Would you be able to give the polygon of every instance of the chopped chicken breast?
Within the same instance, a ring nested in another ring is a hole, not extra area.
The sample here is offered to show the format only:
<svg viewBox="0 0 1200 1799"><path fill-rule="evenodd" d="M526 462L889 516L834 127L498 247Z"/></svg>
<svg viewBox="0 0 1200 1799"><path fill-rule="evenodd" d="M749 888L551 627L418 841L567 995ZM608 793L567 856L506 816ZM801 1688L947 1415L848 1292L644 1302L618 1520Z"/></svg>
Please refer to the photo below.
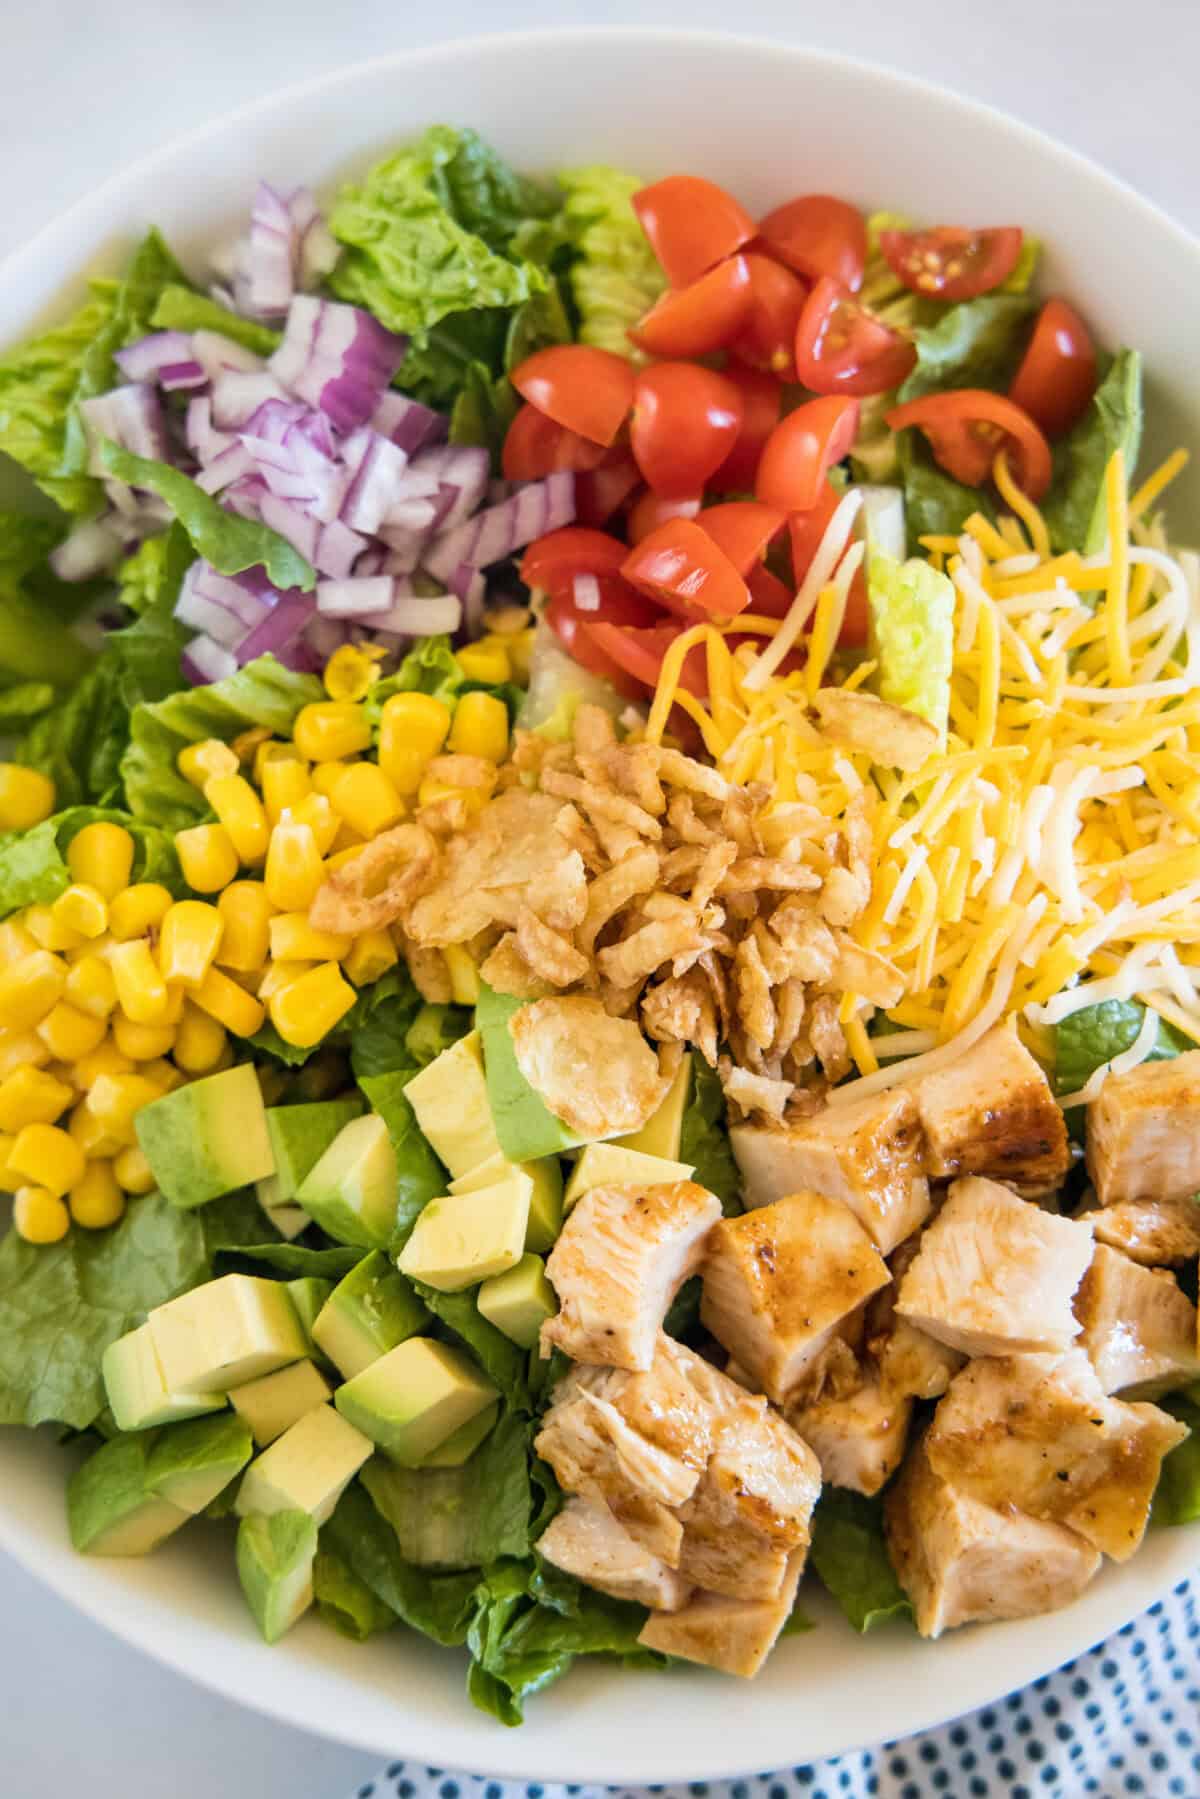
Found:
<svg viewBox="0 0 1200 1799"><path fill-rule="evenodd" d="M824 1483L870 1495L879 1492L902 1462L913 1407L911 1398L903 1397L884 1385L877 1369L866 1366L857 1390L848 1394L825 1393L806 1404L788 1408L788 1421L816 1454Z"/></svg>
<svg viewBox="0 0 1200 1799"><path fill-rule="evenodd" d="M1049 1214L998 1182L972 1176L955 1182L940 1213L924 1233L917 1256L901 1282L896 1304L898 1314L940 1341L971 1356L1067 1349L1079 1331L1071 1300L1090 1261L1093 1247L1090 1224Z"/></svg>
<svg viewBox="0 0 1200 1799"><path fill-rule="evenodd" d="M798 1549L789 1558L784 1580L776 1596L768 1600L742 1600L710 1592L695 1593L685 1605L672 1612L660 1607L644 1626L638 1640L645 1647L749 1679L760 1671L792 1611L806 1553Z"/></svg>
<svg viewBox="0 0 1200 1799"><path fill-rule="evenodd" d="M1182 1200L1136 1200L1120 1201L1086 1214L1093 1226L1096 1240L1117 1249L1145 1267L1184 1263L1200 1255L1200 1204L1190 1197Z"/></svg>
<svg viewBox="0 0 1200 1799"><path fill-rule="evenodd" d="M534 1448L553 1469L562 1488L610 1501L631 1490L669 1506L683 1503L695 1489L700 1472L655 1446L630 1427L613 1404L577 1387L567 1398L557 1399L545 1416Z"/></svg>
<svg viewBox="0 0 1200 1799"><path fill-rule="evenodd" d="M708 1233L721 1215L720 1200L695 1183L687 1181L653 1186L617 1185L591 1189L581 1197L569 1215L545 1267L560 1302L560 1312L541 1327L541 1352L547 1357L556 1345L575 1360L633 1370L648 1370L653 1360L658 1333L670 1303L683 1282L699 1269Z"/></svg>
<svg viewBox="0 0 1200 1799"><path fill-rule="evenodd" d="M956 1378L940 1404L924 1441L931 1466L943 1479L986 1504L1013 1507L1048 1521L1066 1524L1115 1560L1126 1561L1141 1542L1164 1455L1187 1435L1187 1428L1150 1403L1130 1404L1106 1395L1084 1350L1075 1348L1060 1358L1034 1355L972 1361Z"/></svg>
<svg viewBox="0 0 1200 1799"><path fill-rule="evenodd" d="M703 1267L702 1321L770 1397L780 1403L787 1399L836 1333L839 1324L890 1281L889 1270L855 1216L842 1202L815 1193L802 1193L738 1217L723 1220L712 1230Z"/></svg>
<svg viewBox="0 0 1200 1799"><path fill-rule="evenodd" d="M998 1024L949 1066L916 1081L913 1090L927 1142L926 1172L935 1180L974 1174L1008 1182L1033 1195L1057 1188L1070 1167L1070 1150L1062 1112L1055 1100L1043 1070L1009 1026Z"/></svg>
<svg viewBox="0 0 1200 1799"><path fill-rule="evenodd" d="M1200 1358L1197 1353L1197 1312L1170 1271L1143 1268L1115 1249L1100 1244L1077 1293L1074 1309L1081 1326L1080 1345L1087 1351L1104 1391L1131 1397L1150 1397L1200 1377Z"/></svg>
<svg viewBox="0 0 1200 1799"><path fill-rule="evenodd" d="M1171 1059L1143 1063L1125 1073L1108 1077L1087 1109L1086 1164L1102 1206L1132 1200L1183 1201L1200 1191L1200 1048Z"/></svg>
<svg viewBox="0 0 1200 1799"><path fill-rule="evenodd" d="M817 1192L844 1202L854 1212L879 1250L886 1255L923 1222L930 1209L929 1187L923 1171L923 1140L916 1102L908 1089L896 1088L841 1107L828 1108L792 1127L734 1126L729 1135L745 1185L744 1196L747 1207L764 1206L801 1191Z"/></svg>
<svg viewBox="0 0 1200 1799"><path fill-rule="evenodd" d="M690 1590L684 1579L635 1540L605 1506L584 1498L570 1497L537 1542L538 1552L548 1561L583 1582L618 1599L632 1601L664 1614L676 1611L686 1604Z"/></svg>
<svg viewBox="0 0 1200 1799"><path fill-rule="evenodd" d="M865 1348L878 1370L880 1385L885 1393L896 1399L934 1399L943 1395L965 1359L961 1351L949 1347L896 1313L896 1300L901 1282L919 1251L920 1237L914 1234L888 1259L894 1283L873 1299L865 1312Z"/></svg>
<svg viewBox="0 0 1200 1799"><path fill-rule="evenodd" d="M1041 1615L1069 1604L1086 1586L1101 1566L1101 1555L1084 1538L1064 1526L1032 1518L1008 1506L998 1510L966 1495L934 1473L922 1444L917 1444L885 1502L885 1523L889 1552L898 1578L913 1604L917 1629L927 1639L966 1623Z"/></svg>

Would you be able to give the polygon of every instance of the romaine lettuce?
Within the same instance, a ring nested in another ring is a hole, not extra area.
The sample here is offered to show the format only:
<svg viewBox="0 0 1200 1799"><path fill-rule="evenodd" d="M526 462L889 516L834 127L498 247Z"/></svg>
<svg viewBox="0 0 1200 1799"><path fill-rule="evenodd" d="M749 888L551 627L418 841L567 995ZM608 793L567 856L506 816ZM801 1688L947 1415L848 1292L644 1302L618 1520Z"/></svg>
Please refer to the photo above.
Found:
<svg viewBox="0 0 1200 1799"><path fill-rule="evenodd" d="M1123 450L1127 477L1132 482L1140 447L1143 419L1142 360L1138 351L1122 350L1108 363L1090 406L1066 437L1055 446L1052 486L1042 507L1055 551L1075 550L1092 555L1103 547L1107 534L1104 489L1106 467L1115 449Z"/></svg>
<svg viewBox="0 0 1200 1799"><path fill-rule="evenodd" d="M726 1215L741 1212L740 1176L729 1141L724 1095L718 1076L697 1051L692 1054L692 1085L688 1103L683 1115L679 1159L695 1168L695 1180L719 1197Z"/></svg>
<svg viewBox="0 0 1200 1799"><path fill-rule="evenodd" d="M1200 1517L1200 1391L1193 1387L1189 1392L1172 1394L1160 1402L1164 1408L1188 1427L1191 1434L1165 1457L1155 1495L1152 1522L1157 1525L1172 1526L1191 1523Z"/></svg>
<svg viewBox="0 0 1200 1799"><path fill-rule="evenodd" d="M233 313L209 297L177 284L169 282L159 296L149 323L156 330L177 330L189 333L200 329L222 335L263 356L269 356L282 340L280 332L266 325Z"/></svg>
<svg viewBox="0 0 1200 1799"><path fill-rule="evenodd" d="M136 841L132 877L136 881L156 881L179 893L184 891L173 841L168 834L119 810L82 805L68 808L24 831L0 833L0 917L31 904L50 904L71 882L65 856L73 837L88 824L99 822L117 823L127 829Z"/></svg>
<svg viewBox="0 0 1200 1799"><path fill-rule="evenodd" d="M626 333L665 290L666 281L630 202L643 183L636 177L610 167L595 165L561 173L557 180L567 195L562 214L562 230L578 254L568 276L580 320L580 341L635 359L637 354Z"/></svg>
<svg viewBox="0 0 1200 1799"><path fill-rule="evenodd" d="M856 1630L864 1632L889 1619L911 1617L911 1606L897 1579L888 1554L883 1527L882 1502L845 1489L825 1487L812 1519L811 1566Z"/></svg>
<svg viewBox="0 0 1200 1799"><path fill-rule="evenodd" d="M80 678L92 660L91 652L64 622L74 616L79 597L70 584L58 582L44 562L62 534L56 522L19 513L0 512L0 676L12 681L45 682L61 688Z"/></svg>
<svg viewBox="0 0 1200 1799"><path fill-rule="evenodd" d="M1055 1056L1055 1091L1059 1096L1080 1091L1096 1070L1131 1046L1139 1033L1145 1016L1145 1007L1136 1001L1108 1000L1081 1009L1069 1015L1054 1028ZM1196 1046L1164 1020L1159 1019L1157 1039L1146 1060L1169 1059Z"/></svg>
<svg viewBox="0 0 1200 1799"><path fill-rule="evenodd" d="M360 1643L397 1623L397 1614L366 1585L334 1549L324 1546L318 1549L313 1568L314 1601L319 1616L341 1634Z"/></svg>

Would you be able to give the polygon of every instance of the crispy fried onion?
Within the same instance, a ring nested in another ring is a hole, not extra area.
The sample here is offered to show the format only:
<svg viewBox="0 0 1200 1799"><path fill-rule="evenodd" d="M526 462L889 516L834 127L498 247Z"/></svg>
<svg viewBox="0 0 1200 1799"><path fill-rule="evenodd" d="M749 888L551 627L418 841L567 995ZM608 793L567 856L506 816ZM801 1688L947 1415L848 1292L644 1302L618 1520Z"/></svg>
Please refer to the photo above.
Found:
<svg viewBox="0 0 1200 1799"><path fill-rule="evenodd" d="M409 822L382 833L327 878L313 900L309 917L315 929L350 935L381 928L394 922L433 880L439 861L439 848L432 834L420 824Z"/></svg>
<svg viewBox="0 0 1200 1799"><path fill-rule="evenodd" d="M626 1134L639 1130L663 1101L669 1082L635 1020L610 1016L600 1000L580 995L542 999L518 1009L508 1022L519 1070L555 1116L584 1139Z"/></svg>

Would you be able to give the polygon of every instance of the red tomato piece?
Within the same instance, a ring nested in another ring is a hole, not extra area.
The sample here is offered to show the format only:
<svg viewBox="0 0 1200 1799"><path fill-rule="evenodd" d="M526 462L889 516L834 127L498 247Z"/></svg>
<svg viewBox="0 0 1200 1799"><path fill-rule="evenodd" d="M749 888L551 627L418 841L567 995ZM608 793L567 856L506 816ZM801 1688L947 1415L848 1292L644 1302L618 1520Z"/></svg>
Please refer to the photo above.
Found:
<svg viewBox="0 0 1200 1799"><path fill-rule="evenodd" d="M861 287L867 258L867 236L865 220L857 209L832 195L805 195L776 208L762 220L758 231L772 255L813 282L827 275L854 293Z"/></svg>
<svg viewBox="0 0 1200 1799"><path fill-rule="evenodd" d="M746 583L717 543L696 522L678 518L666 522L631 550L622 567L623 577L641 592L668 609L692 620L710 617L728 618L745 609L750 599Z"/></svg>
<svg viewBox="0 0 1200 1799"><path fill-rule="evenodd" d="M804 511L794 512L789 516L789 533L791 546L793 577L797 589L802 583L842 497L827 478L821 483L816 500L812 506Z"/></svg>
<svg viewBox="0 0 1200 1799"><path fill-rule="evenodd" d="M815 393L866 396L889 391L899 386L916 365L917 351L911 340L856 301L850 293L827 276L816 284L801 314L795 338L795 365L799 381Z"/></svg>
<svg viewBox="0 0 1200 1799"><path fill-rule="evenodd" d="M989 477L997 451L1006 450L1016 482L1035 503L1051 485L1052 461L1049 443L1033 419L1011 400L987 390L962 389L920 397L891 410L885 420L894 431L916 426L924 432L936 461L954 478L968 485L979 486Z"/></svg>
<svg viewBox="0 0 1200 1799"><path fill-rule="evenodd" d="M587 345L553 345L526 358L510 375L511 383L527 402L565 428L606 447L611 445L627 416L633 401L634 372L628 360L612 352Z"/></svg>
<svg viewBox="0 0 1200 1799"><path fill-rule="evenodd" d="M739 389L743 405L743 422L733 449L708 481L708 486L716 492L743 492L752 490L763 447L779 420L782 406L782 384L776 377L735 363L724 370L725 378Z"/></svg>
<svg viewBox="0 0 1200 1799"><path fill-rule="evenodd" d="M584 624L584 635L590 639L595 647L643 688L654 692L666 652L685 627L676 623L643 628L601 622ZM685 655L680 681L682 687L700 700L708 697L707 665L705 645L698 644Z"/></svg>
<svg viewBox="0 0 1200 1799"><path fill-rule="evenodd" d="M672 287L683 289L724 258L734 254L755 235L755 223L735 199L715 183L697 176L675 175L643 188L632 197L632 204L648 240Z"/></svg>
<svg viewBox="0 0 1200 1799"><path fill-rule="evenodd" d="M795 592L762 562L751 569L746 578L751 597L748 610L752 613L780 619L785 617L795 597Z"/></svg>
<svg viewBox="0 0 1200 1799"><path fill-rule="evenodd" d="M751 299L751 280L745 257L730 256L687 287L666 292L628 335L635 344L654 357L698 357L727 346L741 329L747 317Z"/></svg>
<svg viewBox="0 0 1200 1799"><path fill-rule="evenodd" d="M626 698L641 698L640 689L623 663L609 658L591 634L593 628L603 623L616 630L627 626L648 627L662 620L662 614L648 601L617 578L603 576L600 580L600 605L594 610L579 605L572 588L556 593L548 603L545 615L548 623L569 655L591 672L611 681Z"/></svg>
<svg viewBox="0 0 1200 1799"><path fill-rule="evenodd" d="M553 593L570 584L577 574L616 574L628 552L627 546L618 539L601 531L577 526L568 526L545 535L527 547L520 564L520 577L526 586Z"/></svg>
<svg viewBox="0 0 1200 1799"><path fill-rule="evenodd" d="M896 277L917 294L946 301L958 301L980 296L1002 285L1012 273L1020 256L1024 234L1020 227L1002 227L975 231L960 227L944 226L922 231L885 231L880 234L880 249Z"/></svg>
<svg viewBox="0 0 1200 1799"><path fill-rule="evenodd" d="M507 433L502 451L502 472L506 480L517 481L537 480L553 472L565 470L578 472L595 469L604 458L604 448L556 423L530 404L521 407Z"/></svg>
<svg viewBox="0 0 1200 1799"><path fill-rule="evenodd" d="M755 492L760 501L788 512L806 511L816 504L827 471L844 458L853 443L858 430L859 406L857 399L840 396L826 396L806 402L781 420L769 438L760 459Z"/></svg>
<svg viewBox="0 0 1200 1799"><path fill-rule="evenodd" d="M784 511L753 501L734 501L712 506L700 512L697 522L720 547L741 576L747 579L754 568L760 565L770 543L784 529L787 519Z"/></svg>
<svg viewBox="0 0 1200 1799"><path fill-rule="evenodd" d="M782 264L758 252L748 251L742 259L749 269L750 299L745 323L731 345L733 354L751 367L767 371L788 382L796 379L794 351L797 327L808 295L807 284Z"/></svg>
<svg viewBox="0 0 1200 1799"><path fill-rule="evenodd" d="M686 362L663 362L640 372L636 380L630 438L632 451L646 481L663 498L694 497L725 460L737 440L745 414L740 389L720 373Z"/></svg>
<svg viewBox="0 0 1200 1799"><path fill-rule="evenodd" d="M628 545L635 545L672 518L695 518L701 510L701 497L697 496L675 499L664 499L647 487L630 508L627 523Z"/></svg>
<svg viewBox="0 0 1200 1799"><path fill-rule="evenodd" d="M592 470L577 472L575 488L576 515L581 524L596 527L606 525L641 483L641 474L628 449L621 446L608 451L601 462Z"/></svg>
<svg viewBox="0 0 1200 1799"><path fill-rule="evenodd" d="M1009 398L1023 409L1050 438L1062 435L1080 418L1092 399L1096 386L1096 358L1092 339L1080 315L1066 301L1052 297L1041 310L1025 355L1009 390Z"/></svg>

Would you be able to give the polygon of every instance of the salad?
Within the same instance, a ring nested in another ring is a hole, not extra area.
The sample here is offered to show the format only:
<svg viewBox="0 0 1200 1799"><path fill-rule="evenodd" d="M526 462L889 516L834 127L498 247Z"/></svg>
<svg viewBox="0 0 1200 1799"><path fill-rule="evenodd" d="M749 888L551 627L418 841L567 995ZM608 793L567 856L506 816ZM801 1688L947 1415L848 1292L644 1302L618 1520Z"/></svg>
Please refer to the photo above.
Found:
<svg viewBox="0 0 1200 1799"><path fill-rule="evenodd" d="M821 194L794 197L757 221L712 181L589 168L529 181L468 130L436 127L333 200L258 187L246 234L203 270L184 271L156 231L67 319L0 358L0 447L28 476L26 505L0 518L0 1161L13 1219L0 1247L0 1421L63 1434L69 1531L82 1554L141 1556L207 1516L268 1642L310 1612L354 1640L401 1628L468 1650L470 1698L507 1724L581 1654L755 1674L781 1634L809 1630L801 1577L824 1584L854 1627L942 1631L1061 1607L1155 1527L1200 1517L1196 1269L1200 1246L1200 557L1173 542L1159 502L1187 453L1142 472L1139 354L1096 344L1073 304L1038 292L1039 246L1016 228L922 227Z"/></svg>

